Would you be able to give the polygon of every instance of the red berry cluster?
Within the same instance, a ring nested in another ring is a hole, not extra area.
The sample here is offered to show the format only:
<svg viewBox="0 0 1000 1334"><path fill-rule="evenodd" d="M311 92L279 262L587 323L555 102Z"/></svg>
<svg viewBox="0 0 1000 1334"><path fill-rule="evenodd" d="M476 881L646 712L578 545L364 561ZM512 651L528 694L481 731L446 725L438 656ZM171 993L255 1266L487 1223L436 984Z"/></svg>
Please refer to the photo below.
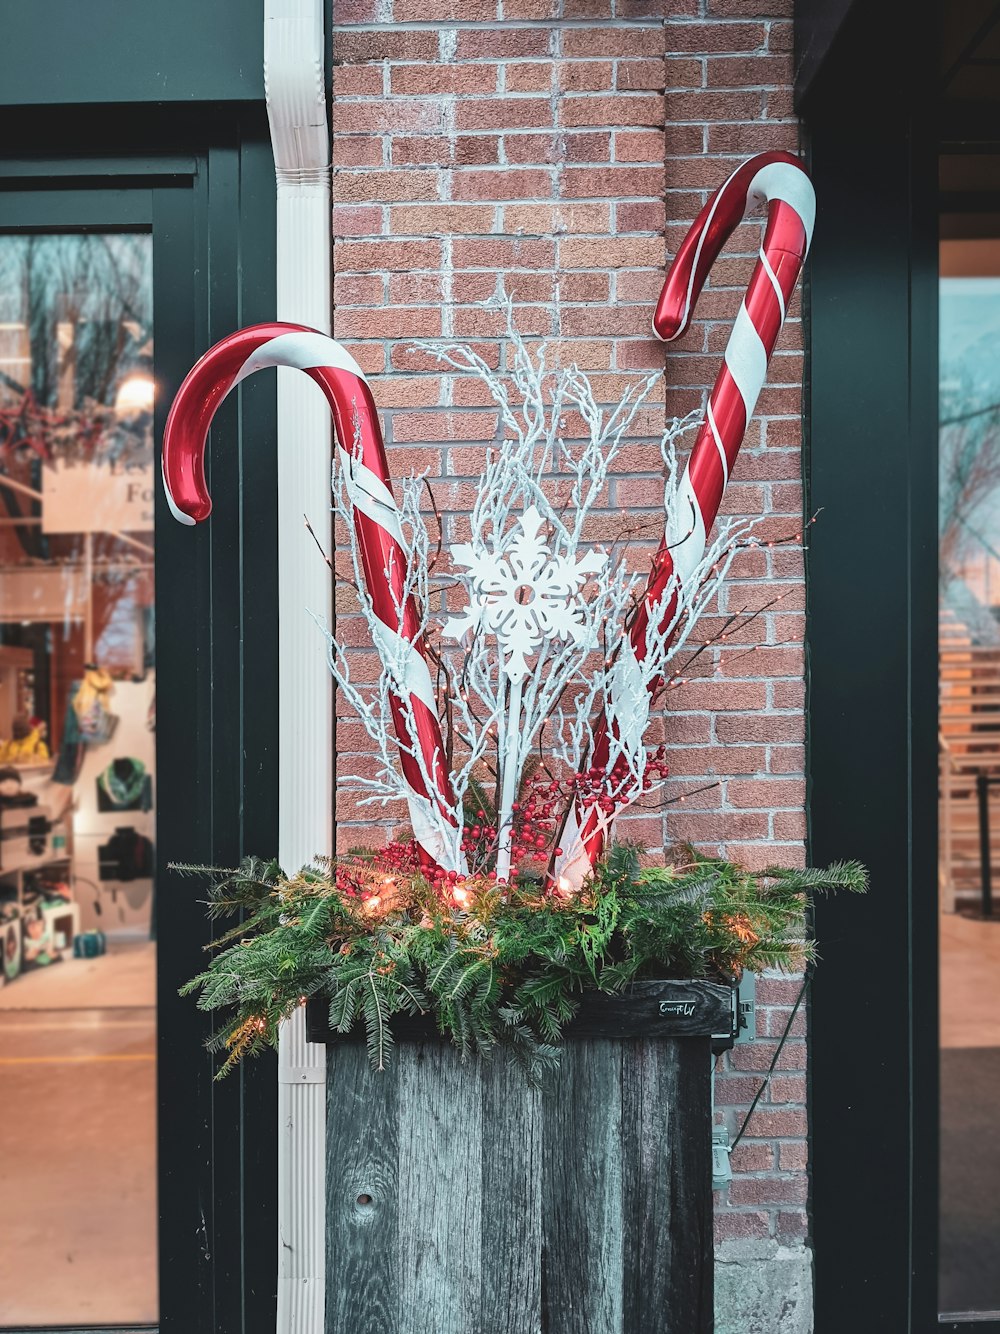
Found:
<svg viewBox="0 0 1000 1334"><path fill-rule="evenodd" d="M516 872L520 866L546 860L553 851L558 857L563 849L552 847L563 817L573 803L585 811L596 805L603 813L612 814L620 803L614 794L620 793L628 783L628 772L621 762L611 772L597 767L555 779L547 772L539 771L524 784L521 801L513 805L512 853L512 872ZM483 810L477 810L475 822L466 827L461 848L473 866L483 866L494 859L499 829L491 823ZM649 757L642 785L643 791L649 791L668 774L664 748L661 744Z"/></svg>
<svg viewBox="0 0 1000 1334"><path fill-rule="evenodd" d="M365 897L372 893L372 884L394 877L407 879L420 869L419 851L415 839L405 842L393 842L375 851L371 857L346 857L337 860L335 870L335 883L337 890L352 897Z"/></svg>

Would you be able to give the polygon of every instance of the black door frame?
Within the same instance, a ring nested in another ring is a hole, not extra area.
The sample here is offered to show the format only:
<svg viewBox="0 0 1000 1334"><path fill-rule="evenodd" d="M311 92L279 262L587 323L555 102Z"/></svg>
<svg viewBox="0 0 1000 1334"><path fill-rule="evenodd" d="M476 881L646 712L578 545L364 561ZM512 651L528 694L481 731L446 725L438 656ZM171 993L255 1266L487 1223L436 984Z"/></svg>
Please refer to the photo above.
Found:
<svg viewBox="0 0 1000 1334"><path fill-rule="evenodd" d="M841 856L859 857L871 868L872 888L865 901L823 901L814 912L821 953L810 1005L811 1195L816 1284L816 1334L840 1334L847 1328L908 1334L1000 1328L996 1320L940 1321L937 1294L938 1219L937 584L938 169L937 40L934 26L888 0L874 0L849 12L800 102L819 207L807 296L809 341L806 479L810 512L822 507L808 557L808 713L810 856L820 864Z"/></svg>
<svg viewBox="0 0 1000 1334"><path fill-rule="evenodd" d="M157 705L158 1082L160 1190L160 1324L163 1334L271 1334L276 1302L276 1088L271 1067L263 1062L215 1085L216 1060L203 1049L212 1025L176 988L202 966L209 932L198 882L165 870L170 861L230 863L246 852L270 853L277 844L277 640L276 406L274 378L256 377L219 411L212 433L214 520L194 533L172 521L160 490L156 501ZM273 163L261 104L235 103L177 109L151 108L38 109L18 139L19 160L0 162L0 227L53 230L150 229L154 238L155 437L159 443L171 399L190 365L213 341L243 324L273 318L275 297L275 208Z"/></svg>

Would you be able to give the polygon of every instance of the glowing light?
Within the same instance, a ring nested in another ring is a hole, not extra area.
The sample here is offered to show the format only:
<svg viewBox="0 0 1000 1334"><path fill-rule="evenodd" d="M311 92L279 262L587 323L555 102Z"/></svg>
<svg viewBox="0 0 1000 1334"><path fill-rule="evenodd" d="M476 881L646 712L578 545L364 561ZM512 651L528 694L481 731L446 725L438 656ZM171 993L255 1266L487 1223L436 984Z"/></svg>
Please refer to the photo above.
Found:
<svg viewBox="0 0 1000 1334"><path fill-rule="evenodd" d="M114 410L117 416L127 417L143 413L151 413L154 405L154 380L149 374L136 373L126 377L119 387L115 397Z"/></svg>

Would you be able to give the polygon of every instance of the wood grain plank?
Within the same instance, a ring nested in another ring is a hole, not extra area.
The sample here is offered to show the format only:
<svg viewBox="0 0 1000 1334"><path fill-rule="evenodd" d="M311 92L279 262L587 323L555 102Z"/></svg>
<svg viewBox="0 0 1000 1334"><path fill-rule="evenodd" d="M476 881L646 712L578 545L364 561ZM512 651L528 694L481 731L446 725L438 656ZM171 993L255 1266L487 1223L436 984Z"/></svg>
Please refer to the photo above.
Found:
<svg viewBox="0 0 1000 1334"><path fill-rule="evenodd" d="M542 1107L540 1093L529 1086L521 1069L511 1065L501 1052L482 1068L482 1329L490 1334L541 1334Z"/></svg>
<svg viewBox="0 0 1000 1334"><path fill-rule="evenodd" d="M624 1328L650 1334L711 1334L713 1327L713 1261L710 1125L710 1042L703 1037L668 1042L633 1040L625 1044L623 1075L623 1136L625 1285L624 1300Z"/></svg>
<svg viewBox="0 0 1000 1334"><path fill-rule="evenodd" d="M398 1157L398 1063L394 1060L384 1072L372 1072L364 1045L339 1044L329 1049L327 1116L327 1334L398 1334L399 1290L398 1258L399 1246L397 1199Z"/></svg>
<svg viewBox="0 0 1000 1334"><path fill-rule="evenodd" d="M543 1334L622 1334L623 1245L621 1136L622 1132L622 1043L601 1038L568 1043L563 1052L561 1069L543 1098Z"/></svg>
<svg viewBox="0 0 1000 1334"><path fill-rule="evenodd" d="M456 1050L443 1043L405 1043L396 1048L393 1057L399 1068L399 1268L400 1316L397 1334L484 1334L481 1317L482 1211L482 1170L481 1067L475 1060L463 1064Z"/></svg>

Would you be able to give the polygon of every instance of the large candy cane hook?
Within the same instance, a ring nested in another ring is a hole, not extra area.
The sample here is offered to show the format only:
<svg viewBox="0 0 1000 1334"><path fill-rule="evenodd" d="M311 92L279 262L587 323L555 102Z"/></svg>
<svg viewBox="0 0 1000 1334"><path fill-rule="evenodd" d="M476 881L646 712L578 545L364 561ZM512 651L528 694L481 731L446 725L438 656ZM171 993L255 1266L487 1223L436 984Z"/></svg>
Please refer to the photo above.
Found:
<svg viewBox="0 0 1000 1334"><path fill-rule="evenodd" d="M401 744L401 766L411 792L409 811L414 834L426 863L450 872L462 869L455 805L438 718L434 688L421 639L419 613L412 594L404 598L407 557L376 408L363 373L345 348L325 335L295 324L267 323L248 327L221 340L198 361L184 380L170 410L164 434L162 460L163 482L171 512L182 523L192 525L207 519L212 508L204 471L206 437L216 411L227 394L250 374L265 367L286 366L303 370L319 385L329 403L351 503L366 585L378 620L376 648L407 691L416 737L411 736L400 697L391 695L392 718ZM457 830L453 841L443 835L441 825ZM432 819L428 812L430 802L443 819Z"/></svg>
<svg viewBox="0 0 1000 1334"><path fill-rule="evenodd" d="M715 259L738 224L762 205L767 205L766 229L752 276L725 350L724 359L678 491L678 512L667 516L667 526L631 636L632 650L640 661L645 656L648 619L669 588L684 580L701 560L730 475L765 378L768 365L809 246L815 218L815 198L812 184L796 156L774 151L754 157L738 167L702 209L669 268L653 320L653 330L664 342L678 338L689 326L697 299ZM610 820L595 808L572 807L559 840L563 850L553 870L561 886L577 889L599 859L610 831ZM606 717L596 726L593 748L584 766L604 772L611 758ZM669 601L661 624L668 625L676 609L676 595ZM655 696L662 682L650 687Z"/></svg>

